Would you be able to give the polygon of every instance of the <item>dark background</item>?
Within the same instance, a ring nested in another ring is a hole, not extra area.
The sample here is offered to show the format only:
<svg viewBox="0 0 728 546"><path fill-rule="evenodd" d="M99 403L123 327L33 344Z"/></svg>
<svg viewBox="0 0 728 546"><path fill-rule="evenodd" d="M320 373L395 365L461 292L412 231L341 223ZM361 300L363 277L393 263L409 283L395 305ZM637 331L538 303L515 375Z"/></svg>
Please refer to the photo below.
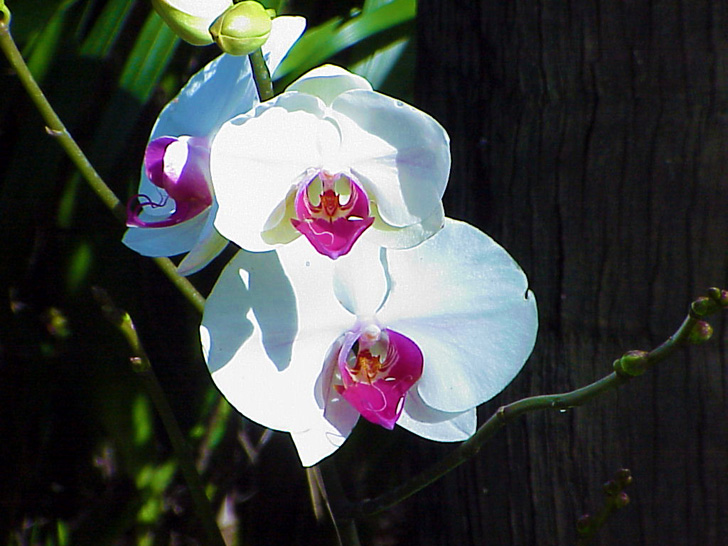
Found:
<svg viewBox="0 0 728 546"><path fill-rule="evenodd" d="M417 24L391 30L386 39L415 34L414 96L406 57L384 87L433 115L447 128L452 140L453 170L445 201L447 215L477 224L507 248L525 270L538 301L541 327L534 355L514 383L479 411L483 421L501 405L526 396L575 389L610 373L612 361L628 349L651 349L676 331L691 301L710 286L728 287L728 145L728 8L722 1L508 0L454 3L420 0ZM215 504L230 506L231 524L226 532L241 544L335 544L331 524L325 516L318 523L310 504L306 479L288 436L275 433L252 461L239 438L256 443L264 431L232 414L213 389L198 348L198 315L149 261L119 244L123 230L74 174L72 166L43 130L43 124L3 59L0 65L0 281L4 302L0 309L0 540L10 544L205 544L168 442L145 392L128 365L129 349L92 300L90 286L102 286L134 318L161 383L190 441ZM632 469L631 504L613 516L593 544L723 544L728 521L728 389L725 318L717 318L712 342L684 351L623 388L566 413L544 412L524 416L496 435L473 460L392 510L358 523L363 545L559 545L576 543L576 520L584 513L597 511L603 502L602 485L619 467ZM147 96L117 83L150 9L146 2L132 2L124 33L104 55L83 54L84 41L107 2L72 2L61 22L59 44L39 78L54 106L117 194L125 199L137 185L140 158L156 115L189 76L217 53L180 45ZM398 429L392 433L363 422L333 460L351 499L377 495L448 453L452 446L430 442ZM60 3L12 1L14 35L26 48ZM309 27L350 11L342 2L291 2L291 11L308 15ZM229 254L192 280L206 294ZM345 63L360 54L354 50L338 60Z"/></svg>

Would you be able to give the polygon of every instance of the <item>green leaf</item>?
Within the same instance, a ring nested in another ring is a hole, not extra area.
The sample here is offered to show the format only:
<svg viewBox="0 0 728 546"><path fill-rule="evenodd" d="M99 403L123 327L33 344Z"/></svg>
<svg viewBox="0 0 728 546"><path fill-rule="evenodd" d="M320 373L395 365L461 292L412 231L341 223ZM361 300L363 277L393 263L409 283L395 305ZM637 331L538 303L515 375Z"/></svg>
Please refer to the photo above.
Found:
<svg viewBox="0 0 728 546"><path fill-rule="evenodd" d="M147 19L128 58L120 78L120 88L126 91L142 103L146 102L169 63L180 40L155 12L151 12Z"/></svg>
<svg viewBox="0 0 728 546"><path fill-rule="evenodd" d="M58 7L40 33L34 36L28 46L24 49L23 54L28 60L27 64L36 81L43 81L43 80L58 49L64 36L64 30L66 27L67 11L78 0L65 0Z"/></svg>
<svg viewBox="0 0 728 546"><path fill-rule="evenodd" d="M303 37L298 41L279 67L274 76L277 80L291 74L299 74L322 63L334 55L371 36L413 19L416 14L416 0L394 0L375 9L370 7L345 23L341 24L342 18L333 19L305 33Z"/></svg>
<svg viewBox="0 0 728 546"><path fill-rule="evenodd" d="M116 41L120 36L123 27L136 0L111 0L105 7L83 43L80 51L81 55L98 58L102 58L106 56Z"/></svg>

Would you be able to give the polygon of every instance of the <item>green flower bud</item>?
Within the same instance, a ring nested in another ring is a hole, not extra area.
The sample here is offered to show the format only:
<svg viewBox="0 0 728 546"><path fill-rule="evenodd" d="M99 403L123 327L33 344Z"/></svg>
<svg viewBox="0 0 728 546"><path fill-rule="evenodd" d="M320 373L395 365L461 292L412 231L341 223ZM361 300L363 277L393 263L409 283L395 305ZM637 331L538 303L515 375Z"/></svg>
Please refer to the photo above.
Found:
<svg viewBox="0 0 728 546"><path fill-rule="evenodd" d="M713 333L713 329L711 325L704 321L698 321L693 327L688 336L688 341L692 344L699 344L707 341L711 338Z"/></svg>
<svg viewBox="0 0 728 546"><path fill-rule="evenodd" d="M233 5L232 0L152 0L153 7L169 27L184 40L194 45L202 46L212 44L213 40L209 30L210 25L227 9Z"/></svg>
<svg viewBox="0 0 728 546"><path fill-rule="evenodd" d="M214 40L224 52L233 55L247 55L259 49L267 40L270 34L272 25L271 19L276 13L272 10L266 10L260 3L253 1L244 1L234 5L226 10L221 16L217 18L210 28L210 32Z"/></svg>
<svg viewBox="0 0 728 546"><path fill-rule="evenodd" d="M712 288L708 289L708 296L719 305L722 307L728 307L728 290L722 290L713 286Z"/></svg>
<svg viewBox="0 0 728 546"><path fill-rule="evenodd" d="M4 0L0 0L0 21L8 27L11 19L11 14L9 8L5 4Z"/></svg>
<svg viewBox="0 0 728 546"><path fill-rule="evenodd" d="M621 489L622 489L629 485L633 482L633 478L629 469L619 469L615 474L615 480Z"/></svg>
<svg viewBox="0 0 728 546"><path fill-rule="evenodd" d="M701 297L694 301L691 305L691 311L694 316L698 317L702 317L707 316L717 311L717 303L712 299L708 297Z"/></svg>
<svg viewBox="0 0 728 546"><path fill-rule="evenodd" d="M619 509L623 508L629 504L630 500L629 496L624 492L620 492L614 499L614 504L615 508Z"/></svg>
<svg viewBox="0 0 728 546"><path fill-rule="evenodd" d="M642 375L646 370L648 362L648 353L644 351L633 350L626 353L619 359L614 362L614 368L617 373L620 374L632 377Z"/></svg>

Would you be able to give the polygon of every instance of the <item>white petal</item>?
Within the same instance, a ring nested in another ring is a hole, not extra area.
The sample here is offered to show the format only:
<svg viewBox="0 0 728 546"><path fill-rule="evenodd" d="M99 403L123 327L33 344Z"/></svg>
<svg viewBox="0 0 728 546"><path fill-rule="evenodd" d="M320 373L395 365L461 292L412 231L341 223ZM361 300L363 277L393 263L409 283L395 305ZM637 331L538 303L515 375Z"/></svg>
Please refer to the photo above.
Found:
<svg viewBox="0 0 728 546"><path fill-rule="evenodd" d="M335 98L344 92L357 89L372 90L371 86L367 80L340 67L333 65L325 65L311 70L287 87L286 92L295 91L309 94L318 97L327 105L331 105Z"/></svg>
<svg viewBox="0 0 728 546"><path fill-rule="evenodd" d="M371 229L367 230L360 240L370 244L393 249L405 249L414 247L421 243L439 231L443 227L445 216L441 201L439 205L432 214L421 222L404 227L399 228L395 228L384 223L377 213L373 213L375 216L375 221Z"/></svg>
<svg viewBox="0 0 728 546"><path fill-rule="evenodd" d="M505 250L486 235L468 224L447 219L443 229L419 246L408 250L386 250L391 289L388 298L378 314L381 323L409 337L418 344L425 357L423 376L417 384L417 389L426 405L442 411L457 412L472 408L491 398L504 389L520 370L530 354L535 342L538 321L535 297L528 290L526 277L518 265Z"/></svg>
<svg viewBox="0 0 728 546"><path fill-rule="evenodd" d="M223 125L213 143L211 153L211 174L216 197L220 206L215 225L221 234L245 249L258 251L272 248L260 237L267 221L293 188L310 169L320 169L323 165L324 155L338 149L340 140L338 129L330 120L324 119L323 104L313 96L292 93L282 95L259 106L247 115L236 118Z"/></svg>
<svg viewBox="0 0 728 546"><path fill-rule="evenodd" d="M408 393L403 412L398 421L398 425L415 434L434 441L447 442L463 441L471 437L476 429L477 417L475 408L458 413L442 412L429 407L420 398L416 390L412 390Z"/></svg>
<svg viewBox="0 0 728 546"><path fill-rule="evenodd" d="M382 262L383 258L383 250L379 247L359 241L347 255L338 258L335 262L335 269L333 283L333 288L337 298L343 307L353 314L362 317L373 316L384 300L388 289L387 280Z"/></svg>
<svg viewBox="0 0 728 546"><path fill-rule="evenodd" d="M213 201L213 205L207 220L200 232L196 243L178 266L177 271L180 275L190 275L199 271L207 265L221 253L228 244L228 240L221 236L214 227L213 223L217 208L217 204Z"/></svg>
<svg viewBox="0 0 728 546"><path fill-rule="evenodd" d="M344 443L357 421L360 414L345 402L349 409L340 418L332 417L329 412L326 419L321 414L321 419L309 429L303 432L295 432L291 434L302 462L303 466L311 466L317 463L337 450ZM337 426L332 425L331 420L336 420Z"/></svg>
<svg viewBox="0 0 728 546"><path fill-rule="evenodd" d="M207 300L200 330L204 354L214 381L222 393L239 412L266 427L291 432L301 432L322 427L323 408L316 396L316 387L328 347L352 325L353 319L337 302L330 287L332 271L331 260L312 254L307 241L295 241L286 247L287 257L275 252L257 253L240 252L225 269Z"/></svg>
<svg viewBox="0 0 728 546"><path fill-rule="evenodd" d="M360 179L377 204L382 220L393 226L400 227L419 223L432 215L441 199L449 177L450 165L449 137L440 124L430 116L402 102L375 92L362 90L352 90L341 95L331 104L334 111L352 120L363 132L374 136L387 145L373 146L362 146L356 133L351 136L342 129L343 135L341 158ZM339 116L335 116L342 126Z"/></svg>
<svg viewBox="0 0 728 546"><path fill-rule="evenodd" d="M173 226L148 228L140 227L128 227L122 240L126 246L142 255L152 257L165 257L174 256L189 251L197 242L200 234L209 217L209 209L189 220Z"/></svg>
<svg viewBox="0 0 728 546"><path fill-rule="evenodd" d="M306 26L306 18L295 16L283 16L273 18L271 32L267 41L262 47L263 52L266 59L269 71L274 79L276 70L293 45L300 37Z"/></svg>
<svg viewBox="0 0 728 546"><path fill-rule="evenodd" d="M253 79L249 61L247 56L240 57L222 54L207 65L190 79L177 96L162 110L150 136L150 140L163 136L178 136L187 135L201 137L212 137L223 122L237 115L247 112L258 102L257 93Z"/></svg>

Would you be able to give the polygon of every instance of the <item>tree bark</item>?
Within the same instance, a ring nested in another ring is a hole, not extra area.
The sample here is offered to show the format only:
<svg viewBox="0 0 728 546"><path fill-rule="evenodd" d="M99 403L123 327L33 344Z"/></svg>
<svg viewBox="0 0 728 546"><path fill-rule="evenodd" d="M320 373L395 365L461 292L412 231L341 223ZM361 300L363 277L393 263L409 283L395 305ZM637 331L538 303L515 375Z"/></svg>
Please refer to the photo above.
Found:
<svg viewBox="0 0 728 546"><path fill-rule="evenodd" d="M448 215L475 223L504 245L524 268L539 303L540 331L534 354L514 383L483 410L483 418L501 405L525 396L575 389L610 373L613 360L629 349L651 349L672 334L685 315L687 304L710 286L728 286L728 73L728 7L718 0L631 0L495 0L455 3L425 0L419 1L417 105L440 120L452 137L453 167L445 204ZM603 500L601 486L618 468L631 468L635 482L627 490L632 502L610 519L593 544L724 544L728 520L728 374L726 319L713 320L716 331L710 343L685 351L621 389L571 412L530 414L501 433L475 459L412 500L411 510L426 515L413 526L412 544L504 545L575 544L577 518L599 509Z"/></svg>

